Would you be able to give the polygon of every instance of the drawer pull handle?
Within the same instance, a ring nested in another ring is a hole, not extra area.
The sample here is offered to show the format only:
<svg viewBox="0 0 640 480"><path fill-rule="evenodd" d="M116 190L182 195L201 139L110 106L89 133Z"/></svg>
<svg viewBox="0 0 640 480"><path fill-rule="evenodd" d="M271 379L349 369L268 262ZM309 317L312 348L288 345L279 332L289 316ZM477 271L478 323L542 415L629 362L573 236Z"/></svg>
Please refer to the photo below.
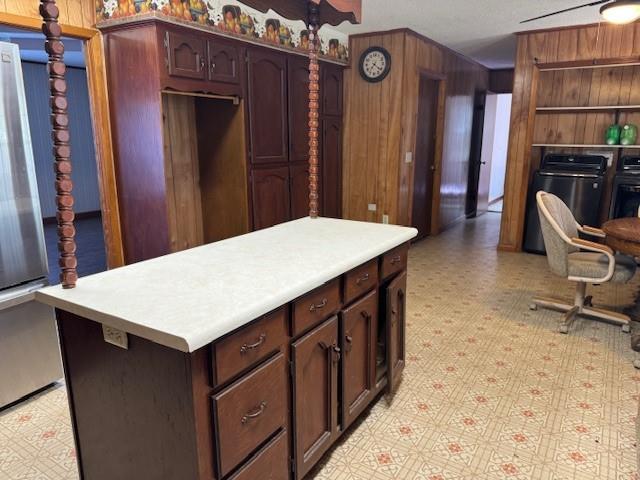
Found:
<svg viewBox="0 0 640 480"><path fill-rule="evenodd" d="M260 416L265 410L267 406L267 401L262 401L264 402L261 402L259 407L253 412L246 413L241 419L241 424L246 424L249 420L254 419Z"/></svg>
<svg viewBox="0 0 640 480"><path fill-rule="evenodd" d="M327 298L323 298L323 300L318 304L312 304L309 309L310 312L324 308L328 303L328 302Z"/></svg>
<svg viewBox="0 0 640 480"><path fill-rule="evenodd" d="M360 285L364 282L368 281L370 277L368 273L366 273L366 274L356 280L356 284L359 286Z"/></svg>
<svg viewBox="0 0 640 480"><path fill-rule="evenodd" d="M397 255L393 257L390 262L392 266L400 262L401 260L401 256L399 255Z"/></svg>
<svg viewBox="0 0 640 480"><path fill-rule="evenodd" d="M239 353L244 354L251 350L258 348L259 346L263 344L266 339L266 334L262 333L259 337L258 341L252 344L247 344L245 343L241 348Z"/></svg>

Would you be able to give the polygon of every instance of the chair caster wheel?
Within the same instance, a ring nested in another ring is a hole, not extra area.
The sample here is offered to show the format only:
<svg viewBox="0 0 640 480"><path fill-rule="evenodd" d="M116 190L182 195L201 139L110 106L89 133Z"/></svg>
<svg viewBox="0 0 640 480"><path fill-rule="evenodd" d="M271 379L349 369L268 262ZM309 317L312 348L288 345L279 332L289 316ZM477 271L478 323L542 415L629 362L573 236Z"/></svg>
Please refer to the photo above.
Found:
<svg viewBox="0 0 640 480"><path fill-rule="evenodd" d="M533 311L537 311L538 309L538 305L534 303L531 303L529 306L529 310Z"/></svg>
<svg viewBox="0 0 640 480"><path fill-rule="evenodd" d="M564 334L568 334L569 330L569 327L566 325L561 325L559 328L559 333Z"/></svg>
<svg viewBox="0 0 640 480"><path fill-rule="evenodd" d="M630 333L631 329L631 326L629 324L626 324L622 325L622 331L625 333Z"/></svg>
<svg viewBox="0 0 640 480"><path fill-rule="evenodd" d="M640 360L634 360L633 362L633 366L637 369L640 369Z"/></svg>

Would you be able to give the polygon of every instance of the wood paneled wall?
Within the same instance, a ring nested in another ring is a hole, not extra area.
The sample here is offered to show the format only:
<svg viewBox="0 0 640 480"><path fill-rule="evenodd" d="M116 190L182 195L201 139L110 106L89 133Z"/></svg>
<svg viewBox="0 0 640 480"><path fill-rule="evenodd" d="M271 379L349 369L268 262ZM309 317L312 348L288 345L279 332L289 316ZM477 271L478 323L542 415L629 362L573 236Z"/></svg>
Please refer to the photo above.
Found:
<svg viewBox="0 0 640 480"><path fill-rule="evenodd" d="M514 69L505 69L491 70L489 74L489 90L494 93L498 94L509 93L513 93Z"/></svg>
<svg viewBox="0 0 640 480"><path fill-rule="evenodd" d="M510 251L520 251L522 246L525 212L530 175L533 168L531 159L538 156L531 145L539 140L553 138L553 143L559 140L559 135L567 139L567 128L558 129L559 124L569 126L575 122L573 137L595 142L599 126L604 120L597 114L589 115L581 114L581 122L585 122L584 126L578 125L578 119L572 115L555 115L537 125L535 111L537 101L545 102L550 95L550 101L562 103L593 101L594 103L614 101L619 94L623 82L638 82L633 68L616 69L616 74L608 75L609 69L584 70L580 73L555 73L550 92L546 92L549 81L541 82L541 75L548 76L552 72L541 72L540 67L574 62L613 64L621 61L640 60L640 21L629 25L619 26L607 24L519 33L516 61L504 203L499 248ZM580 81L572 76L580 74ZM566 80L567 90L563 90Z"/></svg>
<svg viewBox="0 0 640 480"><path fill-rule="evenodd" d="M95 23L95 0L57 0L56 3L60 11L59 21L63 24L72 27L76 27L88 29L94 27ZM8 15L13 15L27 19L31 19L35 26L41 26L41 18L39 14L39 0L0 0L0 13Z"/></svg>
<svg viewBox="0 0 640 480"><path fill-rule="evenodd" d="M390 223L410 225L413 193L413 163L405 163L406 152L415 152L418 97L420 74L425 73L443 80L444 88L442 128L443 136L437 142L433 226L432 231L443 229L464 216L473 111L474 94L478 90L486 90L488 86L488 70L440 45L409 30L398 30L386 32L352 36L350 40L352 67L345 72L345 127L343 157L343 214L345 218L381 222L384 215L388 215ZM357 63L362 52L372 45L384 46L392 56L391 72L384 81L374 84L364 81L359 74ZM368 209L369 203L378 205L375 212Z"/></svg>

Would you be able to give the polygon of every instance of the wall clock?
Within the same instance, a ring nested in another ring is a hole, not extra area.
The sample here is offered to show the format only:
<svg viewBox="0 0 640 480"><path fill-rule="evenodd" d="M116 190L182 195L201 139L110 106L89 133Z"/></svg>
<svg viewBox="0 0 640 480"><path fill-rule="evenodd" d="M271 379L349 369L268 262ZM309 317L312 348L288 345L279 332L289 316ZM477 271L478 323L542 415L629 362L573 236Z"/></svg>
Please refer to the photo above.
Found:
<svg viewBox="0 0 640 480"><path fill-rule="evenodd" d="M373 46L364 51L361 56L359 62L359 70L363 79L369 82L374 83L384 80L390 71L391 65L391 57L388 51L382 47Z"/></svg>

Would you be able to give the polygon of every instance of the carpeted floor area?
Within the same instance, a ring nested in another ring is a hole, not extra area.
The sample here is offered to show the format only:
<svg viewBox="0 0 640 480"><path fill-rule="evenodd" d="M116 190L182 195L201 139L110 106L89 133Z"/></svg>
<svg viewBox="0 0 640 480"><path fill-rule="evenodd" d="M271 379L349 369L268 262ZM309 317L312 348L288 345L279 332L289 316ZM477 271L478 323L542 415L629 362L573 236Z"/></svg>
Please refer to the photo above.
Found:
<svg viewBox="0 0 640 480"><path fill-rule="evenodd" d="M496 252L500 215L489 213L415 245L410 252L407 341L407 363L402 384L390 407L382 398L364 419L352 428L310 477L319 480L351 480L540 479L637 479L635 423L640 392L640 372L634 371L628 335L613 326L582 319L575 322L568 336L557 333L559 313L527 310L533 293L546 293L572 298L572 284L549 274L544 256ZM75 460L64 386L59 385L0 414L0 479L76 479ZM591 288L595 303L620 305L631 303L639 282L622 287L604 286Z"/></svg>

